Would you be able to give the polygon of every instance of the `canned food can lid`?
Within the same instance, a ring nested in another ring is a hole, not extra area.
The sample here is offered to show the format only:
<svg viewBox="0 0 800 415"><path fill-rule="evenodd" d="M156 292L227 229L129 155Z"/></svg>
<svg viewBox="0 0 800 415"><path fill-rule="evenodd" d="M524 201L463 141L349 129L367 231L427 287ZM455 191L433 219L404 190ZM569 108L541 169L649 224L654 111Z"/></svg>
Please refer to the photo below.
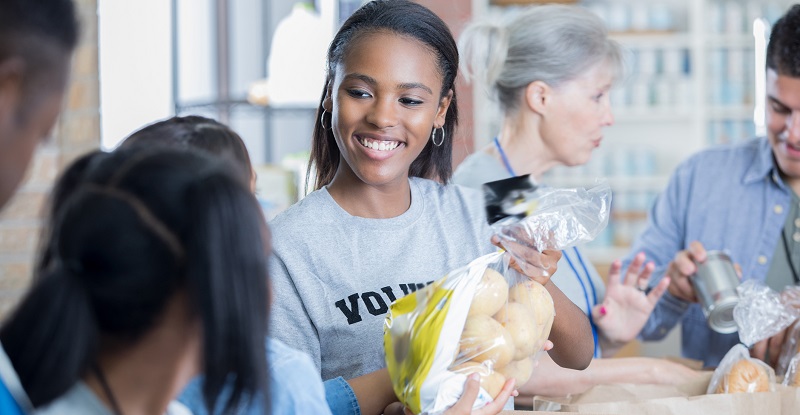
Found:
<svg viewBox="0 0 800 415"><path fill-rule="evenodd" d="M710 310L708 317L708 323L711 329L722 334L728 334L736 332L738 329L733 316L733 312L735 307L738 302L738 299L729 299L728 301L724 301L716 304L712 310Z"/></svg>
<svg viewBox="0 0 800 415"><path fill-rule="evenodd" d="M718 250L711 250L713 251L708 251L707 250L706 255L708 261L708 258L720 258L728 261L732 261L729 255L726 251Z"/></svg>

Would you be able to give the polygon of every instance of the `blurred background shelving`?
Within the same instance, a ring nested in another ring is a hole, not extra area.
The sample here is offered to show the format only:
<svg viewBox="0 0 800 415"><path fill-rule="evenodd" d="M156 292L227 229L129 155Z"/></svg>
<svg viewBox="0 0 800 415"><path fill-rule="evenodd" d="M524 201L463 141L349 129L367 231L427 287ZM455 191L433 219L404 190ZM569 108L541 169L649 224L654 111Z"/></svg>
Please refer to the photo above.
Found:
<svg viewBox="0 0 800 415"><path fill-rule="evenodd" d="M693 153L708 146L744 140L764 133L763 114L763 89L759 89L759 80L764 78L764 53L769 27L793 2L782 0L660 0L647 2L630 0L586 0L566 2L577 4L594 12L604 20L613 38L621 44L625 52L626 73L612 92L611 100L616 124L606 129L603 143L587 165L569 168L561 167L551 170L544 181L555 186L588 186L601 177L607 178L613 190L612 215L607 230L590 244L587 253L601 271L614 259L628 253L627 249L646 224L647 213L659 192L666 186L670 174L679 163ZM478 90L475 94L475 148L481 148L498 130L495 106ZM513 13L513 9L541 2L520 0L473 0L474 13Z"/></svg>

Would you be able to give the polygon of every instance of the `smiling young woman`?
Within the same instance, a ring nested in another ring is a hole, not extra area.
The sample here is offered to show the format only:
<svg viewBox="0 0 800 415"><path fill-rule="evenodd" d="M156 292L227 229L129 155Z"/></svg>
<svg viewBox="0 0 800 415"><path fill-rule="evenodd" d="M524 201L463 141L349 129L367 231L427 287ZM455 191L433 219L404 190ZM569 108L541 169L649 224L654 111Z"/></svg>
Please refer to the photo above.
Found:
<svg viewBox="0 0 800 415"><path fill-rule="evenodd" d="M363 5L343 25L330 44L325 88L321 94L312 146L311 167L316 172L315 191L270 222L275 242L272 269L274 289L282 295L273 312L274 336L312 356L327 383L329 402L334 413L381 413L395 398L386 372L382 344L383 322L391 302L496 249L485 217L482 193L446 184L451 176L452 135L457 122L457 99L454 86L458 64L458 49L448 28L434 13L415 2L378 0ZM546 285L556 303L557 316L550 338L556 346L550 353L558 364L580 369L588 363L593 345L588 320L547 278L535 274ZM548 265L557 263L559 252L528 252L529 261L541 260ZM344 397L332 404L331 396Z"/></svg>

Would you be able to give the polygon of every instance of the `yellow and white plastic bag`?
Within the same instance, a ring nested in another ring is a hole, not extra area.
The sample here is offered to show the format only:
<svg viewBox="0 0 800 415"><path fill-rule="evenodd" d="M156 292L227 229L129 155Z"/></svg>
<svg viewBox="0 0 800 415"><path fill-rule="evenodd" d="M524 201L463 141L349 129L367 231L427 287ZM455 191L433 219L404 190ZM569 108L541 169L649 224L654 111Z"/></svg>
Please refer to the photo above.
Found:
<svg viewBox="0 0 800 415"><path fill-rule="evenodd" d="M384 341L387 365L395 392L403 404L416 414L438 414L453 405L461 395L467 376L475 371L481 375L481 390L473 408L480 408L493 400L509 377L515 378L517 386L523 384L530 376L536 364L536 355L542 348L549 335L555 314L552 298L542 285L508 268L508 254L497 252L479 258L425 287L394 302L385 322Z"/></svg>

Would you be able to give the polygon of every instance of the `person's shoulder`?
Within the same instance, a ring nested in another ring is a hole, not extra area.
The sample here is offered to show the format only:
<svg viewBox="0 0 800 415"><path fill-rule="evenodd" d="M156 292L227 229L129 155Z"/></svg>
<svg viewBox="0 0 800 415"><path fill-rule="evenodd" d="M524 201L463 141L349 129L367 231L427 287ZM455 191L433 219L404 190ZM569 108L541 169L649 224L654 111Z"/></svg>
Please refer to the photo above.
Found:
<svg viewBox="0 0 800 415"><path fill-rule="evenodd" d="M508 176L506 169L499 161L484 151L476 151L468 156L459 164L454 173L452 178L452 182L457 184L474 188L480 188L484 183L507 178Z"/></svg>
<svg viewBox="0 0 800 415"><path fill-rule="evenodd" d="M681 176L689 175L693 176L697 175L706 176L711 173L724 169L730 173L737 171L744 171L752 165L755 161L759 159L759 155L765 145L769 147L765 138L756 138L736 143L714 145L696 152L681 162L676 168L674 173Z"/></svg>
<svg viewBox="0 0 800 415"><path fill-rule="evenodd" d="M38 415L76 415L89 413L101 415L111 414L100 402L83 382L78 382L63 395L45 406L38 408L33 414Z"/></svg>
<svg viewBox="0 0 800 415"><path fill-rule="evenodd" d="M296 365L301 366L309 366L314 367L313 363L309 355L286 344L276 338L268 337L267 342L268 360L272 363L279 365L285 365L292 366Z"/></svg>
<svg viewBox="0 0 800 415"><path fill-rule="evenodd" d="M193 415L193 412L186 406L182 403L178 401L172 401L168 406L167 410L165 415Z"/></svg>
<svg viewBox="0 0 800 415"><path fill-rule="evenodd" d="M304 413L308 411L315 413L329 413L322 380L319 372L307 354L295 349L276 339L269 337L267 341L268 357L271 382L271 394L274 414L291 413Z"/></svg>
<svg viewBox="0 0 800 415"><path fill-rule="evenodd" d="M290 206L285 210L277 214L274 218L269 221L269 226L273 229L288 226L294 227L309 223L309 219L317 216L324 211L320 206L326 204L327 190L320 189L310 193L300 200Z"/></svg>
<svg viewBox="0 0 800 415"><path fill-rule="evenodd" d="M714 145L700 151L692 155L688 160L694 163L702 163L713 160L728 159L732 157L751 157L756 153L760 151L766 139L764 138L755 138L735 143Z"/></svg>
<svg viewBox="0 0 800 415"><path fill-rule="evenodd" d="M460 203L465 201L474 202L483 200L483 194L481 190L468 187L453 183L443 184L439 182L427 179L417 178L411 178L412 185L415 185L426 199L432 198L444 203L451 202L455 202Z"/></svg>

